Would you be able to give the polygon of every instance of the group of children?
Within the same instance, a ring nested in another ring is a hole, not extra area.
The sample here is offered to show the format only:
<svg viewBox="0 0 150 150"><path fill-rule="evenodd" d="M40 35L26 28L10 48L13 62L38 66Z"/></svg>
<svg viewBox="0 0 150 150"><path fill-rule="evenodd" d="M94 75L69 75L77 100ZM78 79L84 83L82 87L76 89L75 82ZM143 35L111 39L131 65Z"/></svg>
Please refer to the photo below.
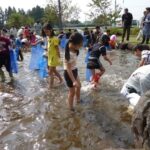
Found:
<svg viewBox="0 0 150 150"><path fill-rule="evenodd" d="M23 56L20 50L25 47L31 46L31 51L30 70L36 70L40 71L42 68L42 73L44 70L46 74L41 76L47 78L46 73L49 74L49 82L50 88L54 87L54 81L55 77L59 82L59 84L63 84L63 79L60 74L57 70L57 66L61 65L60 48L60 41L58 37L56 37L54 31L52 27L49 23L45 23L42 29L42 35L38 36L31 33L25 38L21 31L16 39L12 36L9 38L2 35L0 37L0 75L4 80L4 72L1 70L4 65L9 73L10 77L12 77L13 70L14 64L12 67L12 58L14 58L10 56L10 50L14 50L14 57L19 61L23 61ZM96 32L91 34L87 37L88 32L83 34L76 31L72 34L67 33L67 41L65 47L64 62L63 60L64 68L64 77L66 84L69 87L68 102L70 110L74 110L73 105L75 98L78 104L80 101L80 91L81 85L78 73L77 64L77 58L81 49L84 43L84 39L88 40L87 45L86 46L88 50L87 55L88 53L87 62L87 68L91 73L89 81L96 88L99 78L104 74L105 70L99 58L100 58L101 54L107 62L108 61L110 65L112 64L111 60L107 56L107 50L110 46L109 42L114 40L115 43L117 37L110 38L109 32L102 34L100 27L96 27ZM93 36L93 40L89 39Z"/></svg>

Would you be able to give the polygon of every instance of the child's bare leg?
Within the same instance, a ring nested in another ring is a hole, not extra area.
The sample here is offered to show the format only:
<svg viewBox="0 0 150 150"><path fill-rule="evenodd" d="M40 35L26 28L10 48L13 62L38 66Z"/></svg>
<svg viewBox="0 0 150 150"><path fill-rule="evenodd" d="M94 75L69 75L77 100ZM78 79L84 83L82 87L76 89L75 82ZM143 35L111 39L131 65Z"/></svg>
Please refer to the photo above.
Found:
<svg viewBox="0 0 150 150"><path fill-rule="evenodd" d="M91 81L93 81L93 77L95 76L95 69L91 69L92 76L90 80Z"/></svg>
<svg viewBox="0 0 150 150"><path fill-rule="evenodd" d="M56 69L55 67L54 71L56 78L57 76L61 84L63 81L63 80L61 76L57 70Z"/></svg>
<svg viewBox="0 0 150 150"><path fill-rule="evenodd" d="M2 69L0 69L0 76L3 83L5 80L5 75Z"/></svg>
<svg viewBox="0 0 150 150"><path fill-rule="evenodd" d="M73 105L75 94L75 87L71 88L69 88L68 100L69 108L70 110L74 110Z"/></svg>
<svg viewBox="0 0 150 150"><path fill-rule="evenodd" d="M100 69L100 77L105 73L105 69L106 68L102 67Z"/></svg>
<svg viewBox="0 0 150 150"><path fill-rule="evenodd" d="M49 80L49 86L51 89L54 85L54 73L53 72L54 68L53 67L49 67L49 77L50 75Z"/></svg>
<svg viewBox="0 0 150 150"><path fill-rule="evenodd" d="M76 94L75 92L76 96L77 103L80 103L80 97L81 85L80 80L81 79L77 78L77 82L78 82L80 86L78 87L76 87Z"/></svg>

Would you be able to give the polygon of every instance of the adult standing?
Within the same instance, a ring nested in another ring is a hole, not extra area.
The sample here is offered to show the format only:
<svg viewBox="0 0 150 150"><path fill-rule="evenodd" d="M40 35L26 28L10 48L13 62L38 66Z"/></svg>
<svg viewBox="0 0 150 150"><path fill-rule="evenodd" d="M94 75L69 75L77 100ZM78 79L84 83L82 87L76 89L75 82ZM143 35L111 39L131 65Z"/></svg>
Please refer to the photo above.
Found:
<svg viewBox="0 0 150 150"><path fill-rule="evenodd" d="M144 23L143 33L145 37L146 43L147 44L149 44L150 32L150 7L148 8L146 8L147 13ZM145 41L142 43L143 44Z"/></svg>
<svg viewBox="0 0 150 150"><path fill-rule="evenodd" d="M126 40L129 41L130 35L130 31L132 24L133 17L131 13L129 13L127 8L126 7L124 14L122 15L122 19L123 31L122 42L124 42L124 39L127 32L127 36Z"/></svg>
<svg viewBox="0 0 150 150"><path fill-rule="evenodd" d="M16 39L17 33L17 28L16 30L15 26L12 26L10 30L10 35L13 35Z"/></svg>
<svg viewBox="0 0 150 150"><path fill-rule="evenodd" d="M40 22L41 21L37 21L34 25L34 29L36 33L36 35L40 35L41 34L42 26Z"/></svg>
<svg viewBox="0 0 150 150"><path fill-rule="evenodd" d="M145 10L143 13L143 17L141 18L139 26L140 30L138 36L137 35L137 40L138 40L142 39L140 38L143 37L141 45L142 44L145 42L145 36L143 34L144 23L147 13Z"/></svg>

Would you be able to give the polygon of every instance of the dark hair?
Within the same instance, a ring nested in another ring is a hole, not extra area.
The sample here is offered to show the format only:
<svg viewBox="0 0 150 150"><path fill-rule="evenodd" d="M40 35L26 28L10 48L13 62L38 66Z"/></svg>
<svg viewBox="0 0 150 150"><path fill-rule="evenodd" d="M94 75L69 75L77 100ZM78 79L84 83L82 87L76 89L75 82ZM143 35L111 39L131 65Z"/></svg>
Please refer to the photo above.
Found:
<svg viewBox="0 0 150 150"><path fill-rule="evenodd" d="M14 39L15 38L14 35L11 34L10 37L10 39Z"/></svg>
<svg viewBox="0 0 150 150"><path fill-rule="evenodd" d="M71 44L76 45L83 43L83 36L79 33L73 33L70 37L65 49L65 58L68 62L70 60L70 56L69 43L73 43ZM77 52L77 56L79 53L79 49Z"/></svg>
<svg viewBox="0 0 150 150"><path fill-rule="evenodd" d="M134 49L136 52L137 50L137 49L141 51L146 50L150 50L149 46L147 45L146 45L139 44L135 46Z"/></svg>
<svg viewBox="0 0 150 150"><path fill-rule="evenodd" d="M100 29L100 26L96 26L96 29Z"/></svg>
<svg viewBox="0 0 150 150"><path fill-rule="evenodd" d="M146 10L150 12L150 7L147 7Z"/></svg>
<svg viewBox="0 0 150 150"><path fill-rule="evenodd" d="M43 25L43 29L50 30L52 30L52 35L50 36L54 36L55 34L53 29L50 23L46 23Z"/></svg>
<svg viewBox="0 0 150 150"><path fill-rule="evenodd" d="M43 28L42 28L41 32L41 36L44 37L46 37L46 35Z"/></svg>
<svg viewBox="0 0 150 150"><path fill-rule="evenodd" d="M106 32L110 33L111 32L110 29L107 29Z"/></svg>

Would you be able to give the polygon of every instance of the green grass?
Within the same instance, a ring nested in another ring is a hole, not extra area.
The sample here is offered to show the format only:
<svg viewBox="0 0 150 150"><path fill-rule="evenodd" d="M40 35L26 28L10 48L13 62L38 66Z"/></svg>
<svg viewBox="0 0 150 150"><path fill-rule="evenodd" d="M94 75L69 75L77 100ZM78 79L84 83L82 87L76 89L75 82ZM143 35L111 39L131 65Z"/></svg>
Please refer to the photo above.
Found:
<svg viewBox="0 0 150 150"><path fill-rule="evenodd" d="M129 42L135 45L140 43L142 39L139 41L136 40L136 37L138 36L132 35L130 37L130 41ZM122 36L118 36L118 41L122 41ZM150 42L149 45L150 47Z"/></svg>

